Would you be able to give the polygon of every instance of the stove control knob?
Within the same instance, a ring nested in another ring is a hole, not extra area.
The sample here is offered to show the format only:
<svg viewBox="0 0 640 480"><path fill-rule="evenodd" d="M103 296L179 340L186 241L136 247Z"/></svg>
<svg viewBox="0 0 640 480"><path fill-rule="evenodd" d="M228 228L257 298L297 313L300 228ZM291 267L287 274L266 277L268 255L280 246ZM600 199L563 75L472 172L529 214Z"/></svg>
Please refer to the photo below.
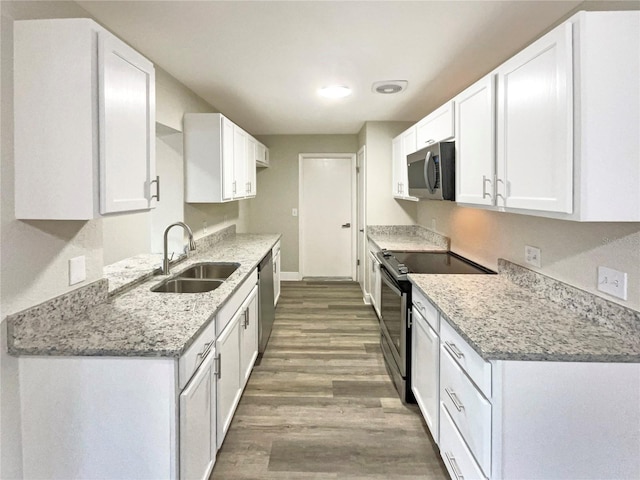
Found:
<svg viewBox="0 0 640 480"><path fill-rule="evenodd" d="M403 264L399 264L398 267L398 269L399 273L404 274L410 273L408 267Z"/></svg>
<svg viewBox="0 0 640 480"><path fill-rule="evenodd" d="M383 257L387 258L392 257L392 253L386 250L382 250Z"/></svg>

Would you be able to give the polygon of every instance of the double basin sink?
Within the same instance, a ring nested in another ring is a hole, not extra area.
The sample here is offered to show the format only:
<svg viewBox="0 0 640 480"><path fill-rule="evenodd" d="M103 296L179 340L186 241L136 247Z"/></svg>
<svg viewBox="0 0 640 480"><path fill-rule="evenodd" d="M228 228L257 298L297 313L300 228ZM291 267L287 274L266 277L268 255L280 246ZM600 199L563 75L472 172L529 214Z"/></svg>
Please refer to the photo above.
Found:
<svg viewBox="0 0 640 480"><path fill-rule="evenodd" d="M194 265L177 275L168 279L157 285L151 288L151 291L161 293L199 293L208 292L216 289L234 272L239 268L240 263L220 262L208 262Z"/></svg>

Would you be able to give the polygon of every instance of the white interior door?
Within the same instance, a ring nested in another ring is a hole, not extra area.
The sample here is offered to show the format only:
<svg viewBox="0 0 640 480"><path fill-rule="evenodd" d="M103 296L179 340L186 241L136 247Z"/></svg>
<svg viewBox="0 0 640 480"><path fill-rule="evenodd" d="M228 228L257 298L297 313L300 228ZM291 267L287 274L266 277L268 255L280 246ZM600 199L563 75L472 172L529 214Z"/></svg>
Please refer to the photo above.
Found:
<svg viewBox="0 0 640 480"><path fill-rule="evenodd" d="M355 263L354 259L355 237L355 155L330 155L324 156L300 155L300 272L302 277L330 277L355 278Z"/></svg>

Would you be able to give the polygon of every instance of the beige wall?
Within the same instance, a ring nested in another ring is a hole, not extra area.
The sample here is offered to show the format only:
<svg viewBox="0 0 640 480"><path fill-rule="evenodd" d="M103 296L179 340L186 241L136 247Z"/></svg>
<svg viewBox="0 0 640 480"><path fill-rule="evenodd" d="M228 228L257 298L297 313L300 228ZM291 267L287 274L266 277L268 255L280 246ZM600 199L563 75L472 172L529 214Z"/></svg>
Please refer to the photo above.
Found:
<svg viewBox="0 0 640 480"><path fill-rule="evenodd" d="M417 220L417 203L403 200L397 200L392 197L392 139L412 125L412 122L366 122L359 136L360 146L366 145L366 225L405 224L415 224Z"/></svg>
<svg viewBox="0 0 640 480"><path fill-rule="evenodd" d="M452 250L491 268L496 268L498 258L503 258L525 266L524 257L525 244L541 248L541 268L528 267L554 278L636 310L640 310L640 223L581 223L522 215L488 211L473 208L459 207L450 202L423 201L418 204L418 223L431 229L432 221L436 221L436 230L450 237ZM628 273L628 301L619 300L596 290L597 266L605 266Z"/></svg>
<svg viewBox="0 0 640 480"><path fill-rule="evenodd" d="M274 135L257 137L270 149L270 167L257 170L257 198L246 201L248 220L247 227L254 233L282 233L281 247L282 255L282 263L281 268L283 272L299 272L299 254L298 218L291 215L292 208L298 208L299 160L299 153L356 153L358 148L358 135Z"/></svg>

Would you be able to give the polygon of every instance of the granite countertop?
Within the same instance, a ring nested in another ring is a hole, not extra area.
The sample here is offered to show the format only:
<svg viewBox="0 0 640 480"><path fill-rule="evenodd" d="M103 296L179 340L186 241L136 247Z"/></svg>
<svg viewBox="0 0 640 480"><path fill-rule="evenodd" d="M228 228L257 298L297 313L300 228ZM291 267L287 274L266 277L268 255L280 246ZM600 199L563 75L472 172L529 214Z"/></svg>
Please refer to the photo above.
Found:
<svg viewBox="0 0 640 480"><path fill-rule="evenodd" d="M640 362L640 313L614 306L612 312L603 314L601 310L590 315L572 307L571 301L582 292L570 292L564 297L566 304L551 300L544 295L543 289L530 289L515 283L505 275L430 275L410 274L408 279L430 299L452 327L486 360L564 361L605 362ZM557 284L552 290L559 290Z"/></svg>
<svg viewBox="0 0 640 480"><path fill-rule="evenodd" d="M374 243L379 249L409 251L448 251L450 243L448 238L438 233L420 226L410 225L393 225L389 226L368 226L367 235L370 241Z"/></svg>
<svg viewBox="0 0 640 480"><path fill-rule="evenodd" d="M136 285L133 279L129 277L128 290L105 299L81 312L59 311L44 305L7 317L9 352L13 355L105 356L179 357L214 318L216 313L281 237L276 234L239 234L229 236L212 245L205 245L172 269L170 277L194 264L207 261L238 262L241 266L218 288L210 292L189 294L154 293L149 289L170 276L157 275L149 278L142 277L142 283Z"/></svg>

